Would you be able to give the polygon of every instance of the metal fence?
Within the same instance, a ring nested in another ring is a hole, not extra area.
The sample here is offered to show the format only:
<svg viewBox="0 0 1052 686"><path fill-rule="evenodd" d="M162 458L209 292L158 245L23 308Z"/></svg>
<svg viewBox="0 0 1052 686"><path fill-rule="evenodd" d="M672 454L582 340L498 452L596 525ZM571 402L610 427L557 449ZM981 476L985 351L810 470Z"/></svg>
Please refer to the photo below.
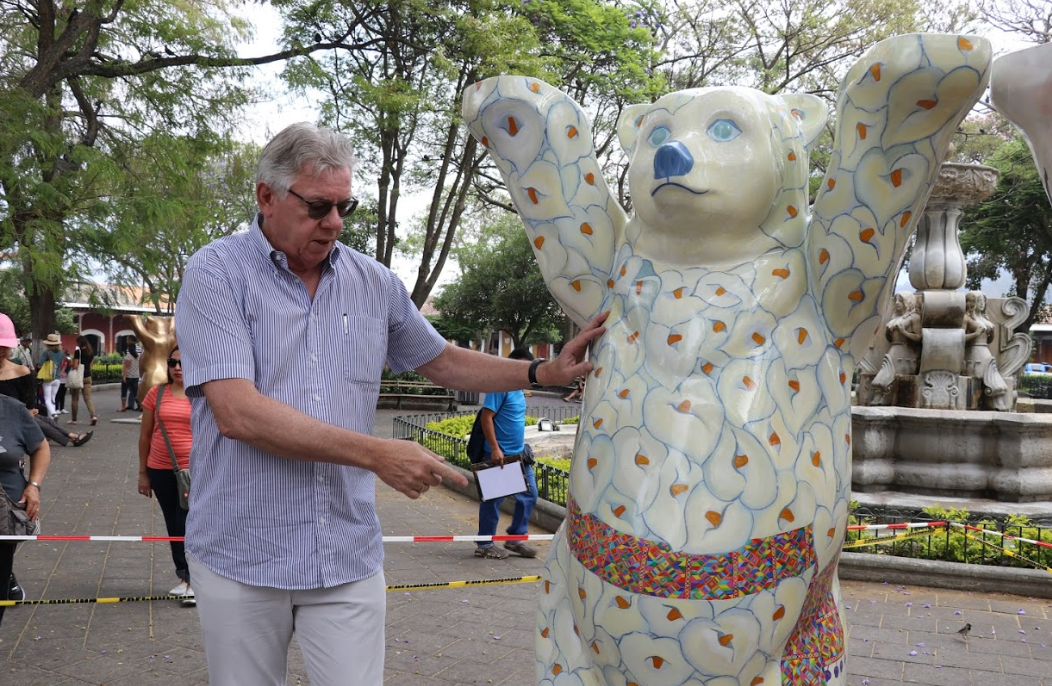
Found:
<svg viewBox="0 0 1052 686"><path fill-rule="evenodd" d="M475 416L475 411L454 412L421 414L395 417L393 421L393 437L397 439L412 440L443 456L448 461L467 470L471 466L466 453L467 439L449 435L427 428L428 424L456 417ZM567 499L569 472L537 461L534 466L539 498L564 506ZM538 419L546 418L558 423L581 415L579 406L527 407L527 415Z"/></svg>
<svg viewBox="0 0 1052 686"><path fill-rule="evenodd" d="M983 530L979 531L953 526L937 528L901 530L897 529L848 531L844 549L856 552L1009 567L1043 568L1052 571L1052 519L1022 523L1017 519L983 518L965 513L862 507L856 505L850 512L850 525L888 525L949 520ZM460 411L394 417L394 438L417 441L462 468L471 468L466 453L467 439L427 429L427 424L455 417L474 416L474 411ZM569 472L538 462L534 467L540 499L566 506ZM579 407L527 407L527 415L539 418L545 417L558 422L579 415Z"/></svg>

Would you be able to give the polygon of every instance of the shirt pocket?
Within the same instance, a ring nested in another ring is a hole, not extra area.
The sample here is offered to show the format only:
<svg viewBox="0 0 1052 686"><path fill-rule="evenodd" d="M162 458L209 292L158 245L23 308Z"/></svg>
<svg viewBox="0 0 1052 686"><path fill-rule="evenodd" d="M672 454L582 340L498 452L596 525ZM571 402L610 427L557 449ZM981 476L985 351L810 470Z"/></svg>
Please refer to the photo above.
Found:
<svg viewBox="0 0 1052 686"><path fill-rule="evenodd" d="M384 321L374 317L362 316L344 315L345 319L341 333L338 365L343 367L343 377L346 382L379 386L382 372L386 362L387 342L387 331Z"/></svg>

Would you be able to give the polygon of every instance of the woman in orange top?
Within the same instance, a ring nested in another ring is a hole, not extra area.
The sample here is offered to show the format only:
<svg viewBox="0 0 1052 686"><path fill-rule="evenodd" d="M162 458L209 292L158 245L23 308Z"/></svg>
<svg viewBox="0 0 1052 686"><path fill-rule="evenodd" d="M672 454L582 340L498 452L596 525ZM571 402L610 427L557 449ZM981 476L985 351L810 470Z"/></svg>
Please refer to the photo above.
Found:
<svg viewBox="0 0 1052 686"><path fill-rule="evenodd" d="M142 418L139 441L139 463L138 492L146 497L155 494L164 516L168 535L174 537L185 537L186 511L179 505L179 494L170 454L159 425L163 424L180 469L188 469L192 443L191 426L191 407L184 390L180 351L177 345L168 355L168 384L151 388L142 402ZM168 593L181 598L183 607L196 606L196 601L191 586L183 542L171 542L172 556L180 583ZM159 414L156 412L158 392L161 388L165 390Z"/></svg>

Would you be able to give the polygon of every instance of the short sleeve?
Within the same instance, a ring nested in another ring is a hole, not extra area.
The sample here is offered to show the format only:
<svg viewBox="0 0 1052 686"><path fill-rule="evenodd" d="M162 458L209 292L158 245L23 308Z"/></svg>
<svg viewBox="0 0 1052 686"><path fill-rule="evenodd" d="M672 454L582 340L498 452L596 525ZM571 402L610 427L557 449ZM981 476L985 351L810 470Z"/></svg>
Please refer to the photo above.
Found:
<svg viewBox="0 0 1052 686"><path fill-rule="evenodd" d="M501 392L485 393L485 399L482 405L483 409L488 409L495 413L499 411L504 401L506 393Z"/></svg>
<svg viewBox="0 0 1052 686"><path fill-rule="evenodd" d="M156 399L161 386L155 386L150 388L142 402L143 409L154 413L156 406Z"/></svg>
<svg viewBox="0 0 1052 686"><path fill-rule="evenodd" d="M36 451L45 439L45 437L36 420L24 406L20 404L15 407L20 408L20 420L23 439L26 453L31 454Z"/></svg>
<svg viewBox="0 0 1052 686"><path fill-rule="evenodd" d="M436 358L445 349L446 341L423 316L412 301L403 283L393 272L389 272L391 300L388 323L389 337L387 360L392 371L396 374L418 368Z"/></svg>
<svg viewBox="0 0 1052 686"><path fill-rule="evenodd" d="M207 247L192 257L185 273L176 308L176 328L182 354L185 388L191 397L199 394L199 387L206 382L222 379L236 378L254 381L254 356L251 335L248 324L238 304L242 299L233 286L215 249ZM222 342L223 354L216 354L217 340Z"/></svg>

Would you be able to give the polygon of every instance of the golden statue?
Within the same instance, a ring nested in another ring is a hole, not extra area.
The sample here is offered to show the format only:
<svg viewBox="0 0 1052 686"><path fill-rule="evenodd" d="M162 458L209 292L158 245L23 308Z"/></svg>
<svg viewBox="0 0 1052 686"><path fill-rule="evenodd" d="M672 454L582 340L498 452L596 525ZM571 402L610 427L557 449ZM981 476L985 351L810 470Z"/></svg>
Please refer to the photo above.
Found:
<svg viewBox="0 0 1052 686"><path fill-rule="evenodd" d="M137 395L138 401L141 403L149 389L157 385L167 383L167 357L169 352L176 344L174 317L149 315L145 316L133 315L124 315L142 346L143 352L140 358L140 383Z"/></svg>

